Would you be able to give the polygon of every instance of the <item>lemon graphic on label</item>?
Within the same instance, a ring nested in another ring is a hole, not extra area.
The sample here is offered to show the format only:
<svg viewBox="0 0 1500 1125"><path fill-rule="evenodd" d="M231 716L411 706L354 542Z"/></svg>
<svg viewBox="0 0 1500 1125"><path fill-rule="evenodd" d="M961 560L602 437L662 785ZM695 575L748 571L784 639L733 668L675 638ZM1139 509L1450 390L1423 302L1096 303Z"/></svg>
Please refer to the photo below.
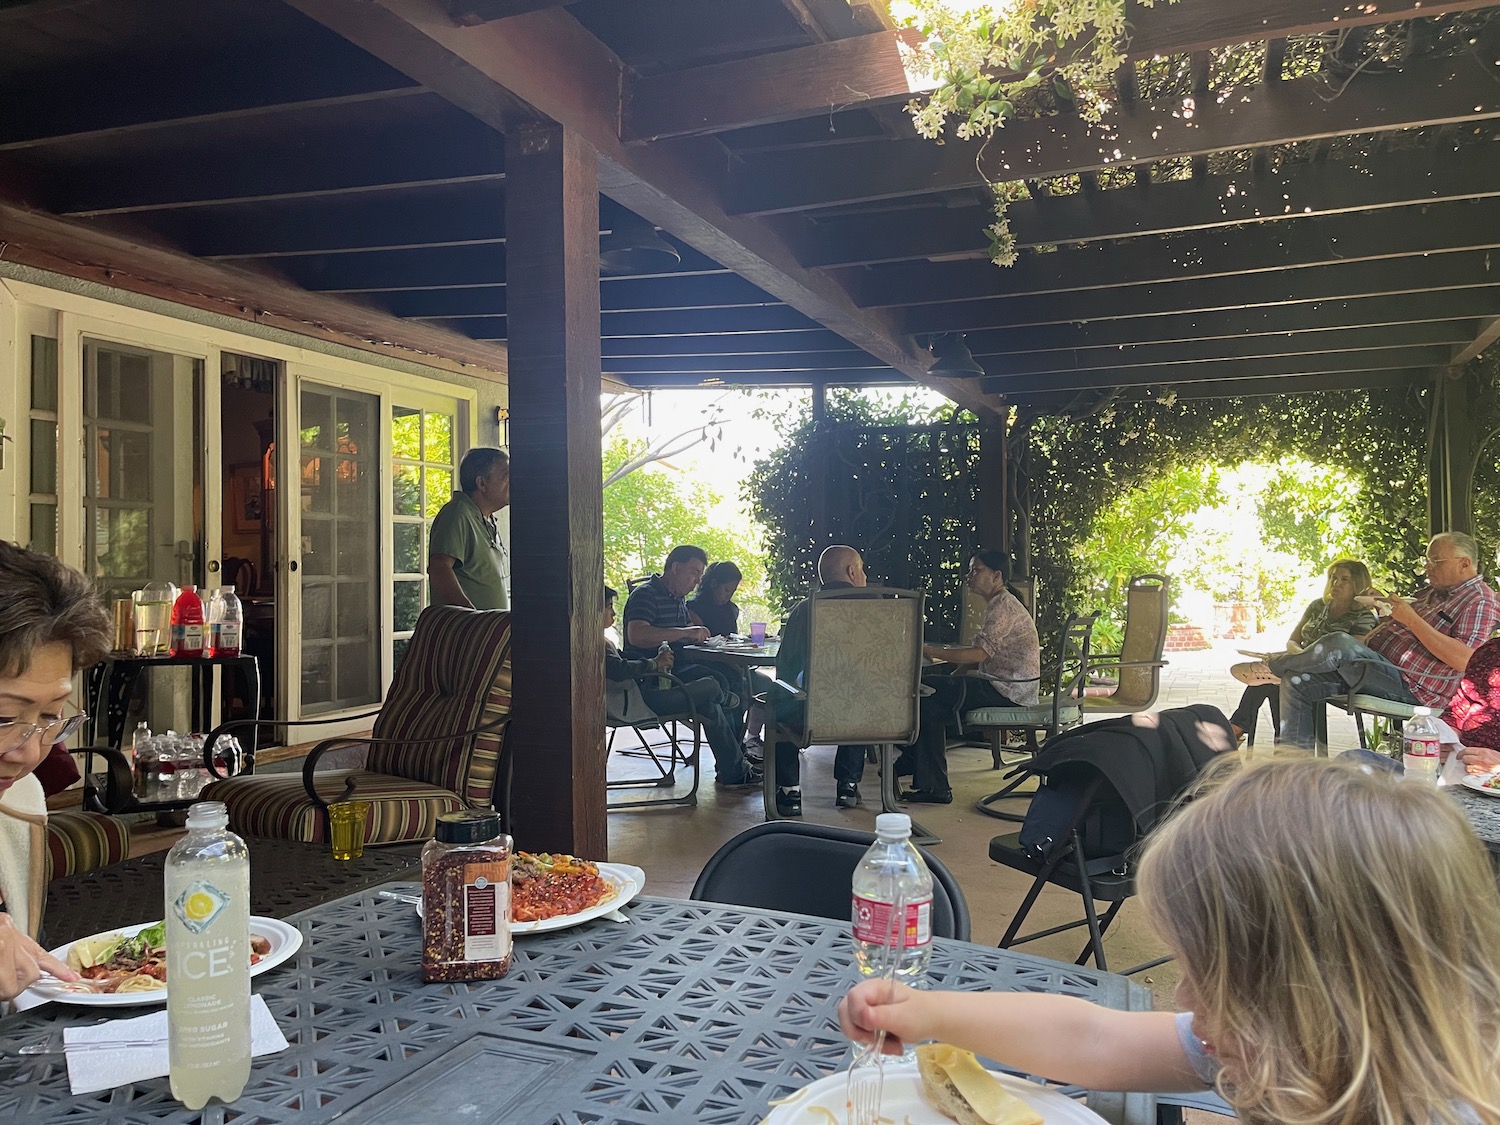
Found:
<svg viewBox="0 0 1500 1125"><path fill-rule="evenodd" d="M206 921L214 912L217 905L214 899L207 893L200 890L189 895L184 904L184 912L188 919L198 922Z"/></svg>
<svg viewBox="0 0 1500 1125"><path fill-rule="evenodd" d="M207 881L197 881L185 888L172 905L178 918L189 931L195 934L202 933L224 909L229 903L229 897L219 888Z"/></svg>

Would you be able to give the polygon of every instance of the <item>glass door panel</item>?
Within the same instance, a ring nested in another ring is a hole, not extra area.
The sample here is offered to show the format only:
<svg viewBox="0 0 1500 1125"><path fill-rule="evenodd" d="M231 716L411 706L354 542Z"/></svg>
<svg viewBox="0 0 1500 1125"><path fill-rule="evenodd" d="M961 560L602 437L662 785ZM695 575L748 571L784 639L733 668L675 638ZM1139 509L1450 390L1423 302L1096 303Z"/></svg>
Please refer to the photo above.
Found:
<svg viewBox="0 0 1500 1125"><path fill-rule="evenodd" d="M300 712L303 716L359 707L380 700L379 590L380 586L379 522L379 399L374 395L302 381L298 398L300 552Z"/></svg>
<svg viewBox="0 0 1500 1125"><path fill-rule="evenodd" d="M393 666L399 665L419 613L429 602L426 557L431 520L451 496L455 486L454 424L456 407L440 410L397 405L391 407L393 560L392 573L392 610Z"/></svg>

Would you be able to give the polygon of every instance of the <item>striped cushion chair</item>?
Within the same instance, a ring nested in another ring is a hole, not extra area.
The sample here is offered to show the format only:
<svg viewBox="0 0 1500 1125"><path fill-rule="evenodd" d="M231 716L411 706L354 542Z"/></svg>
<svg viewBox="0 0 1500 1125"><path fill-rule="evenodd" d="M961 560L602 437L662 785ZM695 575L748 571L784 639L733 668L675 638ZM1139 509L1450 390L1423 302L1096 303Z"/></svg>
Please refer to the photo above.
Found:
<svg viewBox="0 0 1500 1125"><path fill-rule="evenodd" d="M128 822L118 817L72 809L49 811L46 828L48 878L60 878L93 871L128 858L131 846L131 835Z"/></svg>
<svg viewBox="0 0 1500 1125"><path fill-rule="evenodd" d="M242 835L317 843L328 841L328 804L343 799L369 800L372 809L366 828L366 846L431 839L438 815L470 807L491 808L508 791L508 778L502 777L504 730L510 715L510 618L507 612L431 606L422 612L370 736L344 736L320 742L307 757L301 774L266 774L215 781L205 788L200 799L226 803L231 828ZM325 753L367 747L363 767L351 769L317 769ZM261 721L226 724L222 732L253 725L292 728L302 724Z"/></svg>

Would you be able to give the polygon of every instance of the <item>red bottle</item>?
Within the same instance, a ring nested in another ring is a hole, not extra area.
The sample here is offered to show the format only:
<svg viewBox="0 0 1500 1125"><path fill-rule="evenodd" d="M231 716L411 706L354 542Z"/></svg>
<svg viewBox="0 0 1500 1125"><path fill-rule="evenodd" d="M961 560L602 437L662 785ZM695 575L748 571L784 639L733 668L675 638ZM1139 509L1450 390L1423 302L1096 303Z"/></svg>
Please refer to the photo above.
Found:
<svg viewBox="0 0 1500 1125"><path fill-rule="evenodd" d="M184 587L172 609L170 627L170 655L174 657L189 657L196 658L205 656L204 635L204 616L203 605L195 586Z"/></svg>

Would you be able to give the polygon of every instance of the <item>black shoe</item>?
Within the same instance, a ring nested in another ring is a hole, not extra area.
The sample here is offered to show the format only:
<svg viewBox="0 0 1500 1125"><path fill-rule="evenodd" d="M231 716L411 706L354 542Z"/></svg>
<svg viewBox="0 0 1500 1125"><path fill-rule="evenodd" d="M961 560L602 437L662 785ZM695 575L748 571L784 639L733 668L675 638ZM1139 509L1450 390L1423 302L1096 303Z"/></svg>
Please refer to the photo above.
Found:
<svg viewBox="0 0 1500 1125"><path fill-rule="evenodd" d="M778 788L776 795L776 808L779 815L785 817L800 817L802 813L802 804L800 788Z"/></svg>
<svg viewBox="0 0 1500 1125"><path fill-rule="evenodd" d="M840 808L857 808L861 803L861 796L857 784L850 782L837 782L836 806Z"/></svg>
<svg viewBox="0 0 1500 1125"><path fill-rule="evenodd" d="M729 782L716 778L715 782L716 788L729 791L738 790L745 790L759 788L763 785L764 777L762 770L753 765L748 765L741 780Z"/></svg>
<svg viewBox="0 0 1500 1125"><path fill-rule="evenodd" d="M743 754L747 762L758 767L764 765L764 752L762 746L753 746L747 742L743 749Z"/></svg>
<svg viewBox="0 0 1500 1125"><path fill-rule="evenodd" d="M940 792L931 792L919 789L912 789L901 792L899 801L910 803L943 804L952 804L953 796L951 789Z"/></svg>

